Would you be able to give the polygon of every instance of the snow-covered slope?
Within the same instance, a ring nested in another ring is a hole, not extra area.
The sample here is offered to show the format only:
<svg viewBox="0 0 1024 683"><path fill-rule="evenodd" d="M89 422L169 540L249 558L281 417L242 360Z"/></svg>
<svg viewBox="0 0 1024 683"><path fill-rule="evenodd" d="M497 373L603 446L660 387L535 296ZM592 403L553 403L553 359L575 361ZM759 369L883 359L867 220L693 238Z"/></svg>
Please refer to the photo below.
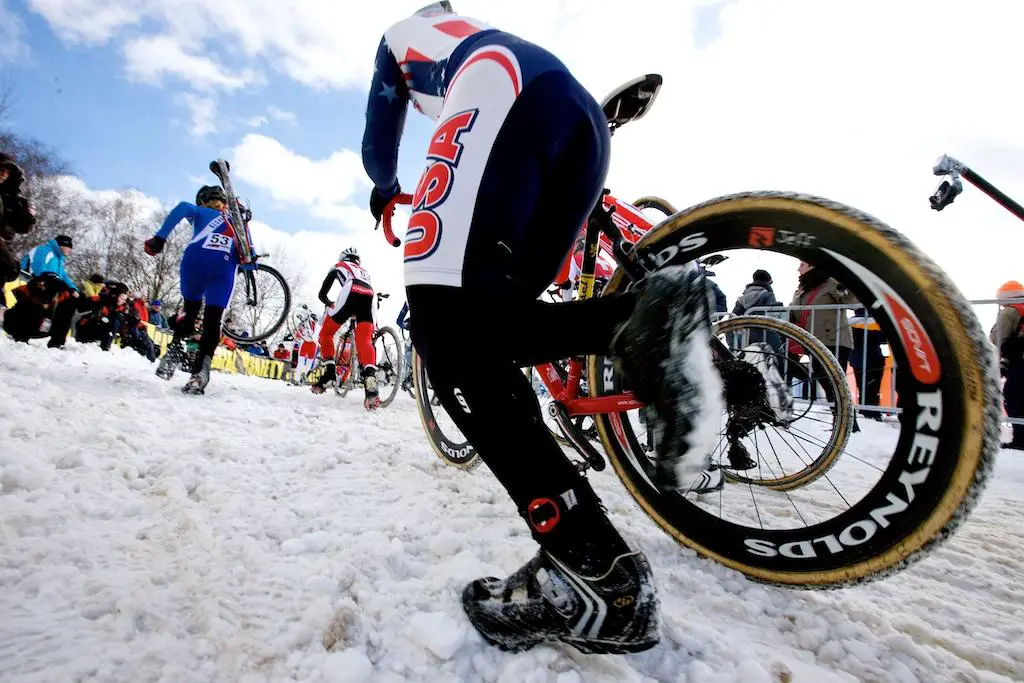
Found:
<svg viewBox="0 0 1024 683"><path fill-rule="evenodd" d="M0 681L306 681L577 682L680 681L685 683L883 681L1007 681L1024 678L1024 454L1005 451L978 511L954 539L931 557L885 582L834 592L806 592L759 586L678 546L644 516L610 472L591 475L616 523L651 557L663 605L663 642L651 651L627 657L584 656L569 648L542 647L514 656L487 647L464 619L458 600L463 584L483 574L505 575L528 559L534 546L507 497L483 466L470 474L443 466L425 444L412 401L403 395L388 409L367 415L358 396L341 399L265 380L215 374L205 397L183 397L178 390L185 377L163 383L134 351L106 353L72 343L62 352L1 341L0 361ZM869 439L878 425L870 423L854 439Z"/></svg>

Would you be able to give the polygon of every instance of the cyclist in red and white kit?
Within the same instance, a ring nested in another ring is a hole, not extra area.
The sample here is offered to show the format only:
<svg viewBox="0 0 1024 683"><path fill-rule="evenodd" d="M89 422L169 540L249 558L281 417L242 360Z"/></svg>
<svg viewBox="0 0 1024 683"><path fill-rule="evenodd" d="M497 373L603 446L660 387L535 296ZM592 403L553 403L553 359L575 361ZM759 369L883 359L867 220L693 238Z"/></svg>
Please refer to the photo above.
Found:
<svg viewBox="0 0 1024 683"><path fill-rule="evenodd" d="M294 384L301 384L303 379L313 368L318 358L320 322L317 315L304 306L303 307L308 313L302 323L296 326L294 333L294 347L296 359L296 370L293 380Z"/></svg>
<svg viewBox="0 0 1024 683"><path fill-rule="evenodd" d="M374 293L369 273L361 267L358 249L348 248L341 252L338 261L324 279L318 297L327 306L324 322L320 332L320 349L325 362L325 371L312 389L314 393L323 393L327 384L337 379L334 337L342 326L352 317L356 318L355 339L365 391L364 405L368 411L379 407L378 389L376 375L376 355L373 343L375 304ZM342 287L333 300L327 296L336 283Z"/></svg>
<svg viewBox="0 0 1024 683"><path fill-rule="evenodd" d="M476 630L490 643L513 652L551 641L567 642L583 652L620 653L642 651L658 643L657 599L650 566L642 552L629 546L610 523L595 492L564 454L545 426L533 388L519 367L581 355L612 354L638 397L657 411L659 484L674 490L687 472L704 468L714 443L706 444L705 425L718 425L721 387L695 379L714 375L708 345L710 326L702 275L695 268L669 267L649 276L627 293L576 302L546 303L537 299L554 280L580 229L601 197L611 151L608 124L601 107L555 56L537 46L471 18L455 14L449 2L437 2L387 28L380 43L368 99L362 151L364 166L374 185L368 204L377 221L400 190L397 175L398 150L408 104L438 122L429 144L425 168L414 193L405 245L405 279L412 341L446 411L510 495L541 548L534 558L505 581L491 576L471 582L462 593L462 606Z"/></svg>

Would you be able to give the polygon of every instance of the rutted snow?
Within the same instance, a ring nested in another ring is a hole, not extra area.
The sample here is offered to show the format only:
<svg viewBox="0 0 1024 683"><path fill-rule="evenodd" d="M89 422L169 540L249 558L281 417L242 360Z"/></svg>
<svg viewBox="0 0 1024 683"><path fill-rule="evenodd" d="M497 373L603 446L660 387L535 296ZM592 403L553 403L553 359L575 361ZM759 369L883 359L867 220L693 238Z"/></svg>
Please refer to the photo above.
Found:
<svg viewBox="0 0 1024 683"><path fill-rule="evenodd" d="M1024 679L1024 456L1004 451L978 510L950 543L913 568L884 582L833 592L804 592L757 585L680 547L645 518L610 471L591 475L615 522L651 559L662 598L662 643L651 651L626 657L581 655L568 647L543 647L513 656L486 646L465 620L458 600L463 584L481 575L505 575L532 556L532 540L487 468L468 473L442 466L424 441L412 402L402 395L391 408L367 415L357 397L317 396L281 383L215 374L205 397L182 397L183 376L164 384L138 355L75 345L60 353L0 341L0 681L301 681L397 683L402 681L587 683L605 681L716 683L891 681L1007 681ZM870 425L852 440L873 438Z"/></svg>

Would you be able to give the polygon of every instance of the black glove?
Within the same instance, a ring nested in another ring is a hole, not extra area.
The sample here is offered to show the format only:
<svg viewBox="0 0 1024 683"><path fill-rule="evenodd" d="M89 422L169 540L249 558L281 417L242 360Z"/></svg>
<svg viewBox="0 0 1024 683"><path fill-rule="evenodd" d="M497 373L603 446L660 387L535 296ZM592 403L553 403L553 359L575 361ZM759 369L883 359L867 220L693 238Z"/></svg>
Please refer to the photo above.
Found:
<svg viewBox="0 0 1024 683"><path fill-rule="evenodd" d="M144 245L144 249L147 254L152 256L160 253L163 249L165 243L165 239L159 236L155 236L145 241Z"/></svg>
<svg viewBox="0 0 1024 683"><path fill-rule="evenodd" d="M400 187L396 184L392 191L383 191L375 187L371 190L369 202L370 211L377 222L380 222L387 204L400 192Z"/></svg>

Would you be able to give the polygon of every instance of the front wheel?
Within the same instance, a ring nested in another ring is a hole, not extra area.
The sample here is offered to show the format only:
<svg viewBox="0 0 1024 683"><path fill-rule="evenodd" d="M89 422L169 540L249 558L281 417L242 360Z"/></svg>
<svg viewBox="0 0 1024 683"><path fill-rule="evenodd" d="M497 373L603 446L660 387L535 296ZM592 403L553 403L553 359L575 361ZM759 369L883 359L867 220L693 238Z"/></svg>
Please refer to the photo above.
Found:
<svg viewBox="0 0 1024 683"><path fill-rule="evenodd" d="M224 335L236 341L248 343L258 342L268 339L284 324L291 308L291 291L285 279L276 269L260 263L249 267L241 266L237 269L234 288L223 326Z"/></svg>
<svg viewBox="0 0 1024 683"><path fill-rule="evenodd" d="M992 468L999 444L1000 388L994 353L970 306L947 276L906 238L869 215L828 200L790 193L758 192L721 197L672 215L638 241L636 257L650 269L682 264L712 253L743 249L777 252L819 268L834 279L837 293L846 291L872 314L888 344L897 373L894 384L898 422L878 426L860 446L856 434L847 450L857 449L856 457L845 456L818 480L794 490L781 491L751 484L731 484L709 494L659 490L623 439L625 413L605 414L597 419L601 439L617 474L646 513L677 541L718 562L763 582L806 588L840 587L887 575L923 557L956 530L974 506ZM623 384L610 357L591 357L592 396L619 392ZM606 292L624 291L629 284L620 269L608 284Z"/></svg>
<svg viewBox="0 0 1024 683"><path fill-rule="evenodd" d="M380 406L385 407L391 404L397 395L402 377L402 346L398 333L391 327L386 326L376 329L373 335L373 341L376 353L377 375Z"/></svg>
<svg viewBox="0 0 1024 683"><path fill-rule="evenodd" d="M434 392L421 357L413 350L412 359L416 400L422 425L436 455L444 462L461 469L469 470L475 468L481 460L475 448L462 433L449 416Z"/></svg>

